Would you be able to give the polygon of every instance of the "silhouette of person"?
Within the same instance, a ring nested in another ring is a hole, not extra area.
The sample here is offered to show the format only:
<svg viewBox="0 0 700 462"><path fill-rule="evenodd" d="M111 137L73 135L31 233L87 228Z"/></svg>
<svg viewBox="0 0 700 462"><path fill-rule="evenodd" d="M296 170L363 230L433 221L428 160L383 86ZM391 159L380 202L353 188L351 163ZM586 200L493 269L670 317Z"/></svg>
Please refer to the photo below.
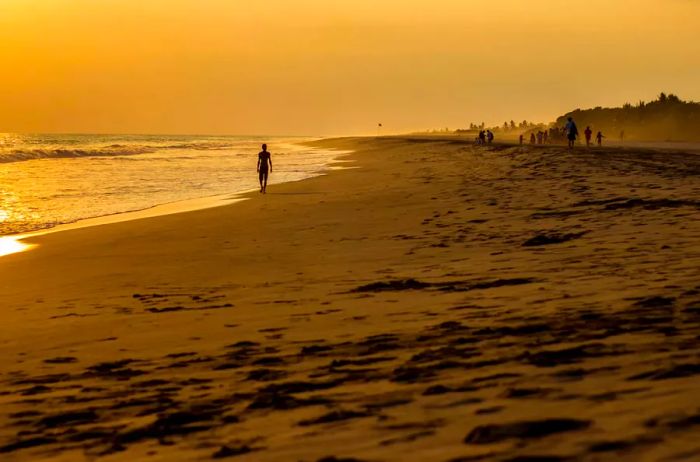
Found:
<svg viewBox="0 0 700 462"><path fill-rule="evenodd" d="M540 144L540 146L543 142L543 133L542 131L538 131L536 136L537 140L537 144Z"/></svg>
<svg viewBox="0 0 700 462"><path fill-rule="evenodd" d="M523 145L524 138L523 134L520 134L519 139L519 144L522 145Z"/></svg>
<svg viewBox="0 0 700 462"><path fill-rule="evenodd" d="M568 145L569 148L573 148L576 140L578 136L578 130L574 121L572 117L567 117L567 123L565 127L566 133L567 133Z"/></svg>
<svg viewBox="0 0 700 462"><path fill-rule="evenodd" d="M584 131L586 142L586 146L589 147L591 139L592 131L590 128L590 126L587 126L585 131Z"/></svg>
<svg viewBox="0 0 700 462"><path fill-rule="evenodd" d="M260 188L260 192L264 194L266 190L268 175L272 170L272 166L271 155L267 150L267 145L263 143L262 147L262 151L258 155L257 171L259 175Z"/></svg>
<svg viewBox="0 0 700 462"><path fill-rule="evenodd" d="M487 130L487 134L486 134L488 142L488 144L491 144L494 138L494 134L489 130Z"/></svg>
<svg viewBox="0 0 700 462"><path fill-rule="evenodd" d="M543 132L543 143L546 144L548 143L548 133L546 129Z"/></svg>
<svg viewBox="0 0 700 462"><path fill-rule="evenodd" d="M598 146L602 146L602 138L604 138L604 136L601 131L598 131L596 138Z"/></svg>
<svg viewBox="0 0 700 462"><path fill-rule="evenodd" d="M481 130L479 133L479 144L485 144L486 136L486 134L484 130Z"/></svg>
<svg viewBox="0 0 700 462"><path fill-rule="evenodd" d="M530 144L536 144L536 138L534 133L535 132L531 133L530 138Z"/></svg>

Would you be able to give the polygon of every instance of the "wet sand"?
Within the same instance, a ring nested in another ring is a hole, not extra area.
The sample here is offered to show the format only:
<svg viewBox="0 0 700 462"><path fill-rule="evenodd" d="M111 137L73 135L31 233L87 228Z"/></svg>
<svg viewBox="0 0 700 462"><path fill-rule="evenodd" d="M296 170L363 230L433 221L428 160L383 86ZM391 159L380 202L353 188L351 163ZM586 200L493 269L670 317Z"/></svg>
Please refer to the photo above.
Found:
<svg viewBox="0 0 700 462"><path fill-rule="evenodd" d="M609 148L569 152L558 147L473 146L461 140L420 138L330 139L316 145L357 151L350 156L358 167L295 183L270 187L268 195L250 194L250 200L223 207L61 232L36 238L34 250L0 258L2 317L0 332L0 460L111 461L153 460L320 461L641 461L700 460L700 155L674 152Z"/></svg>

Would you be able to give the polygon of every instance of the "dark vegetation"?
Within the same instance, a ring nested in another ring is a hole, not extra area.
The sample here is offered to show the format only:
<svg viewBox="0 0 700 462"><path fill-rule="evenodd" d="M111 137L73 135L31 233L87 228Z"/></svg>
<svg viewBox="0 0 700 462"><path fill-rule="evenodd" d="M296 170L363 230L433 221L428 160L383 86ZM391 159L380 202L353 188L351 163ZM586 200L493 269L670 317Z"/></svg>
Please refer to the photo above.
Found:
<svg viewBox="0 0 700 462"><path fill-rule="evenodd" d="M649 102L641 101L635 105L627 103L621 107L613 108L598 107L584 110L578 109L559 117L556 122L556 126L563 126L569 116L573 117L581 132L589 125L594 132L602 131L605 136L609 138L619 139L624 130L624 139L667 141L700 141L700 103L681 100L677 95L661 93L655 101Z"/></svg>
<svg viewBox="0 0 700 462"><path fill-rule="evenodd" d="M505 121L502 125L488 126L484 123L470 123L468 128L431 130L421 133L434 134L452 134L476 137L480 130L490 130L500 139L505 136L516 137L521 134L525 135L527 144L530 134L554 128L564 128L568 117L573 117L578 127L581 137L586 127L590 126L594 136L600 130L608 140L667 141L700 141L700 102L684 101L674 94L660 93L656 100L650 102L640 101L635 105L626 102L622 107L608 108L598 107L590 109L577 109L560 116L554 123L537 123L525 120L521 122Z"/></svg>

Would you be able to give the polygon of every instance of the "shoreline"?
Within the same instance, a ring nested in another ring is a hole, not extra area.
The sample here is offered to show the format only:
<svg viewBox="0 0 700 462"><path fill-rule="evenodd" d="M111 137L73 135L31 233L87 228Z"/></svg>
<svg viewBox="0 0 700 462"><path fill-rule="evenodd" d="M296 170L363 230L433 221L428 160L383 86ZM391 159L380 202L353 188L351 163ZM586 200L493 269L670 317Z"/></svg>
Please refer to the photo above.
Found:
<svg viewBox="0 0 700 462"><path fill-rule="evenodd" d="M63 223L52 227L16 234L0 236L0 257L14 253L28 251L37 246L37 244L28 244L24 242L49 234L69 231L75 229L88 228L148 218L153 218L173 214L183 213L228 205L244 200L243 196L251 191L198 198L155 205L144 209L114 213L95 217L81 219L70 223Z"/></svg>
<svg viewBox="0 0 700 462"><path fill-rule="evenodd" d="M27 251L36 248L37 244L31 243L33 239L44 235L84 228L100 226L123 222L190 212L229 205L249 199L251 195L255 196L256 188L218 195L199 197L158 204L143 209L131 210L93 217L84 218L70 223L63 223L49 227L25 232L0 236L0 258L15 253ZM280 182L281 183L270 183L271 186L297 182L324 175L336 170L351 168L342 166L345 162L353 162L343 159L352 152L341 151L333 154L336 156L328 162L325 171L300 179ZM310 146L319 139L299 144Z"/></svg>
<svg viewBox="0 0 700 462"><path fill-rule="evenodd" d="M232 205L37 236L38 249L0 258L0 289L4 301L0 331L0 454L14 460L90 461L184 461L231 457L241 461L322 460L398 461L513 460L517 458L592 461L602 458L691 460L700 453L696 439L699 317L700 195L695 180L700 161L696 155L604 149L592 151L495 145L480 147L453 140L398 138L335 138L312 143L320 147L350 150L357 167L275 187L265 196L250 192L249 199Z"/></svg>
<svg viewBox="0 0 700 462"><path fill-rule="evenodd" d="M249 199L249 195L256 196L257 188L230 193L168 202L141 209L118 212L106 215L85 218L69 223L64 223L51 227L20 233L0 236L0 258L10 254L32 250L37 244L24 244L25 241L48 234L142 219L189 212L225 206ZM579 145L578 149L604 150L609 149L619 149L639 151L656 152L660 150L675 153L695 152L700 153L700 143L688 142L629 141L628 144L612 142L602 147L592 146L588 148ZM320 138L300 143L300 145L311 146L347 139L415 139L457 141L468 145L472 144L471 140L459 135L407 134L409 135L385 135L381 136ZM333 165L354 162L343 158L351 155L352 151L341 150L338 157L329 163L326 172L298 180L287 181L270 185L277 185L302 181L319 176L328 175L331 171L358 167L346 167ZM565 145L550 144L546 145L532 145L525 143L521 146L537 149L561 148ZM521 147L514 139L503 142L496 141L492 146L507 147Z"/></svg>

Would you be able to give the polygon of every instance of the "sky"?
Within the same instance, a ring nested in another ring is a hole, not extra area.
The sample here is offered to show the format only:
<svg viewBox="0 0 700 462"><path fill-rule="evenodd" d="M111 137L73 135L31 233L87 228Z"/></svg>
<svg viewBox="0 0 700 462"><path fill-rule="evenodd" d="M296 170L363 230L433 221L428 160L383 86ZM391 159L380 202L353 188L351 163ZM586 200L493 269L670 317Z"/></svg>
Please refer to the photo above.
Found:
<svg viewBox="0 0 700 462"><path fill-rule="evenodd" d="M462 128L471 122L495 125L507 120L551 121L569 110L653 99L660 91L676 93L683 99L700 100L700 0L597 0L579 1L541 0L12 0L0 0L0 132L312 135L372 134L380 122L386 134L437 128Z"/></svg>

